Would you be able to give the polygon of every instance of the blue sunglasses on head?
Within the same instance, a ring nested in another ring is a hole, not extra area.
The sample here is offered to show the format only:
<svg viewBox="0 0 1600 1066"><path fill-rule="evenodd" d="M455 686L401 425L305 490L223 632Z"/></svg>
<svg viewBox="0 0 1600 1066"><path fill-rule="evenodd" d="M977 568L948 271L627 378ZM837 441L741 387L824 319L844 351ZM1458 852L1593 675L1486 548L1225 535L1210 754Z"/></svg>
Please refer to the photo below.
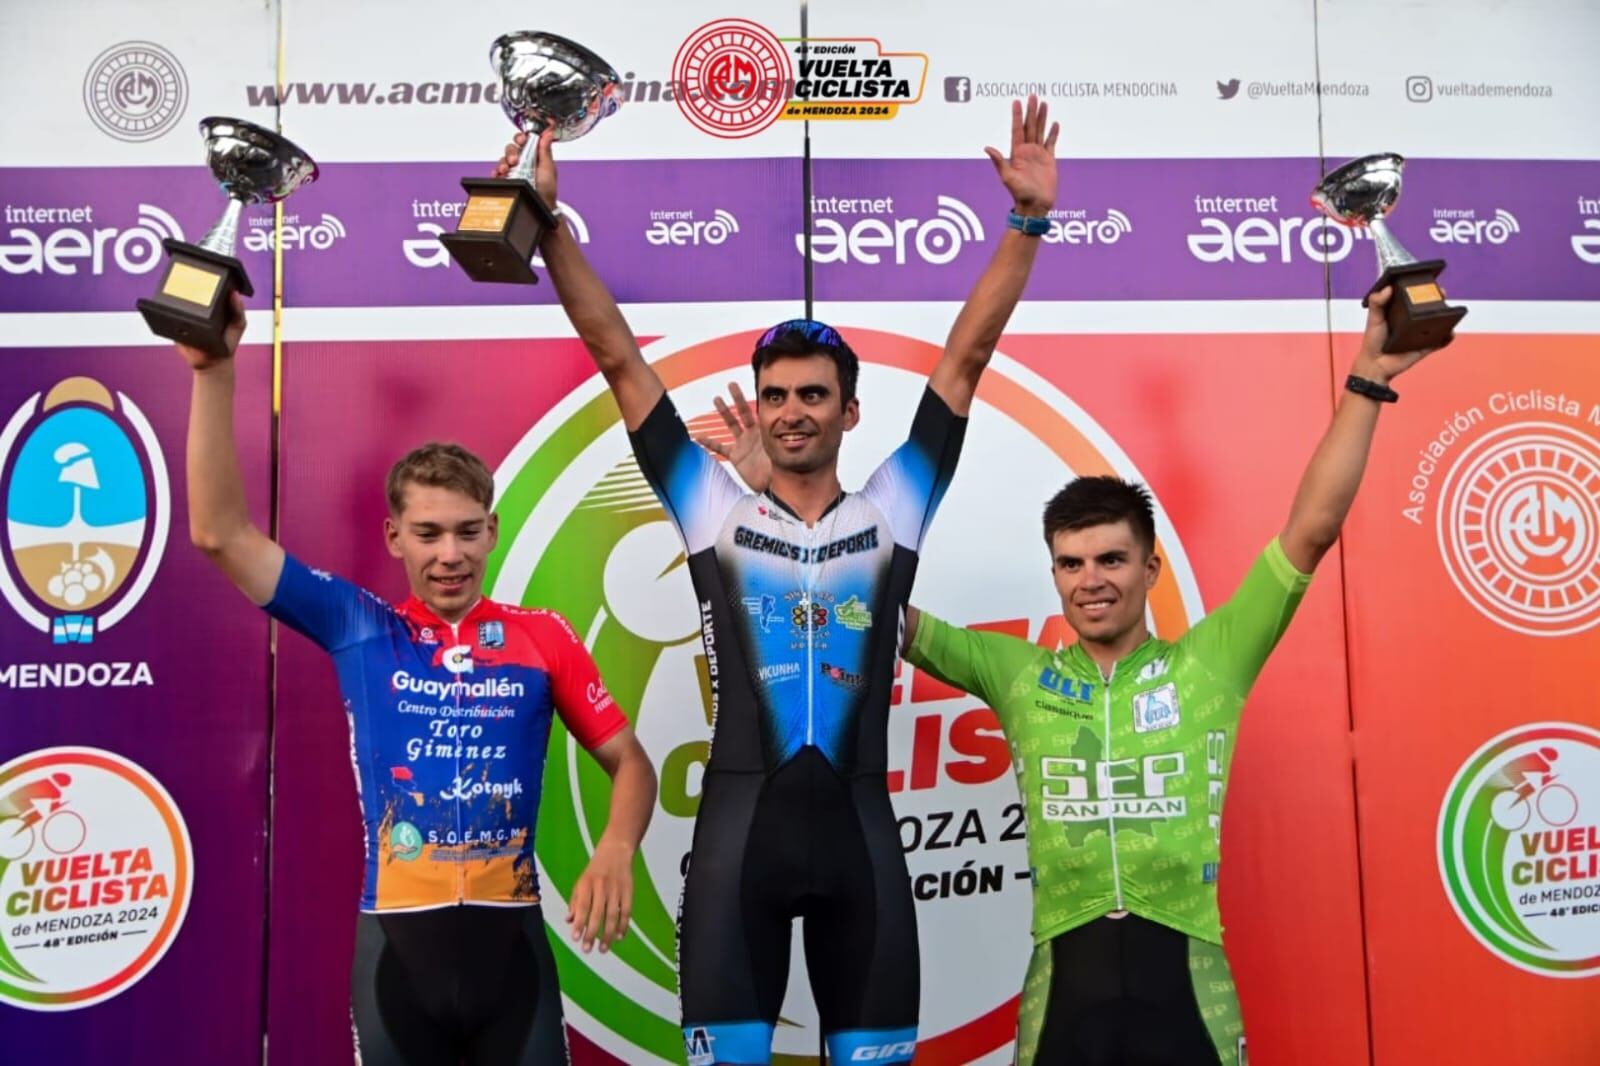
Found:
<svg viewBox="0 0 1600 1066"><path fill-rule="evenodd" d="M807 340L817 344L840 348L847 351L851 350L840 334L832 327L818 321L809 319L791 319L775 325L760 337L755 346L758 350L772 343L780 337L792 334L799 334Z"/></svg>

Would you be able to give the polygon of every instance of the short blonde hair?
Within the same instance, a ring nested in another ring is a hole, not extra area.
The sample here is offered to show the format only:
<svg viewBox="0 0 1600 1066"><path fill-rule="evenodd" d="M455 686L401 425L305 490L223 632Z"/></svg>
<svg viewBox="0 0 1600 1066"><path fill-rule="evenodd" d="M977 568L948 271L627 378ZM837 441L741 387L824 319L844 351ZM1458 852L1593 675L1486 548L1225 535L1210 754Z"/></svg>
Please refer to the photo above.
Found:
<svg viewBox="0 0 1600 1066"><path fill-rule="evenodd" d="M391 514L398 516L403 511L405 488L410 483L444 488L459 492L482 504L486 510L492 509L494 490L493 476L485 463L476 455L458 444L446 442L428 442L414 449L394 464L386 479L386 493Z"/></svg>

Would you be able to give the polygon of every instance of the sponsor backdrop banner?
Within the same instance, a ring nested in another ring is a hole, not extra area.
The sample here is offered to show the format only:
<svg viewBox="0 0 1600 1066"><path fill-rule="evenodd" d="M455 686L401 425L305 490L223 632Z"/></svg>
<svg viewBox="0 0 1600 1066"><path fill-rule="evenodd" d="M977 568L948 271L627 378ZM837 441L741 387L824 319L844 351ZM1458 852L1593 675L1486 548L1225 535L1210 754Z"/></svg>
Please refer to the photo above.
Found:
<svg viewBox="0 0 1600 1066"><path fill-rule="evenodd" d="M756 332L815 303L863 354L863 425L848 438L840 476L852 488L898 443L950 322L1003 232L1006 199L980 149L1006 144L1008 100L1037 91L1062 123L1062 187L1026 299L981 389L962 465L928 541L915 600L943 616L1053 644L1064 634L1036 527L1042 499L1073 474L1114 471L1152 486L1166 571L1151 604L1155 631L1175 637L1222 602L1282 519L1355 349L1359 298L1377 271L1370 238L1322 219L1307 199L1325 164L1387 148L1413 156L1393 230L1418 258L1446 257L1451 299L1474 306L1458 343L1408 378L1384 422L1343 549L1329 557L1246 710L1227 805L1221 904L1253 1058L1262 1063L1594 1061L1600 1050L1592 1003L1600 947L1600 714L1591 693L1600 611L1600 151L1585 120L1600 103L1591 57L1597 14L1562 0L1406 9L1360 0L1291 10L1272 0L1030 8L975 26L970 3L716 5L571 11L551 25L616 63L626 105L581 143L560 145L562 214L616 294L693 427L718 432L712 396L741 381ZM485 53L495 35L528 26L526 7L500 0L443 19L427 0L390 3L379 23L359 4L72 2L0 12L0 52L17 105L0 111L0 595L0 1044L36 1059L259 1063L349 1062L348 975L362 846L345 723L327 657L294 633L279 639L185 541L182 479L188 376L130 309L156 282L163 238L198 239L223 210L194 123L224 113L280 127L322 163L322 178L283 205L246 210L237 250L257 288L237 407L249 493L264 526L270 499L287 549L393 599L406 590L381 541L383 473L422 439L459 439L495 466L502 527L488 594L562 610L584 636L660 772L659 810L637 861L634 929L612 954L585 956L557 941L575 1062L679 1062L673 922L710 731L698 617L676 541L632 460L614 408L550 289L470 284L436 241L458 221L462 176L486 173L511 133ZM903 666L891 719L891 786L917 902L924 963L921 1063L1008 1063L1030 913L1019 800L992 711ZM606 815L605 777L558 726L552 737L538 850L548 914L558 920ZM797 938L778 1061L815 1061L820 1037ZM272 454L270 317L275 251L283 260L281 450Z"/></svg>
<svg viewBox="0 0 1600 1066"><path fill-rule="evenodd" d="M203 1047L218 1061L243 1062L257 1052L264 955L268 660L265 623L187 542L182 464L189 374L169 349L0 349L0 497L5 507L0 575L0 915L0 1041L10 1061L95 1061L127 1057L130 1032L149 1048ZM240 384L241 457L251 497L264 509L269 482L269 361L265 348L248 348Z"/></svg>

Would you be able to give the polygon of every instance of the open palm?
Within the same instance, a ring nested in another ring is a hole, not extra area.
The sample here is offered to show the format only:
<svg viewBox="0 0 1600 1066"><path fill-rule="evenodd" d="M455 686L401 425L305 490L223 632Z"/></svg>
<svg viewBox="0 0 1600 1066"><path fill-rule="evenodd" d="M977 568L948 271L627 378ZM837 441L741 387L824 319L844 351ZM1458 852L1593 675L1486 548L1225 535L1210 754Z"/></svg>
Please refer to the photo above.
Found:
<svg viewBox="0 0 1600 1066"><path fill-rule="evenodd" d="M1021 101L1013 101L1011 142L1009 156L992 147L984 148L1000 178L1019 209L1026 213L1041 214L1054 205L1058 184L1055 148L1059 132L1059 123L1048 124L1048 105L1030 95L1025 108Z"/></svg>
<svg viewBox="0 0 1600 1066"><path fill-rule="evenodd" d="M730 403L717 396L714 400L715 407L732 436L731 443L726 443L707 435L695 436L695 441L708 451L729 461L746 485L754 492L763 492L771 481L771 463L762 441L762 433L754 408L737 383L729 383Z"/></svg>

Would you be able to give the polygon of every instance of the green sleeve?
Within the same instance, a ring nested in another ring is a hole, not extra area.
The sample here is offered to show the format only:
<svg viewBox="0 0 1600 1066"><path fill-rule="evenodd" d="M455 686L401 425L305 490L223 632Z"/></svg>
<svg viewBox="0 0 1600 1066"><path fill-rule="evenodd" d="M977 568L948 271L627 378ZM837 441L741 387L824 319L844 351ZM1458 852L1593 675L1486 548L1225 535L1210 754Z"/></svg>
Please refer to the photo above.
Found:
<svg viewBox="0 0 1600 1066"><path fill-rule="evenodd" d="M920 615L914 639L906 654L906 659L919 668L941 680L983 700L998 711L1006 704L1009 685L1039 650L1036 646L1005 634L977 631L951 625L923 611Z"/></svg>
<svg viewBox="0 0 1600 1066"><path fill-rule="evenodd" d="M1295 614L1312 577L1294 569L1276 537L1260 554L1231 598L1201 621L1180 640L1186 650L1208 662L1217 673L1231 682L1240 696L1246 695Z"/></svg>

